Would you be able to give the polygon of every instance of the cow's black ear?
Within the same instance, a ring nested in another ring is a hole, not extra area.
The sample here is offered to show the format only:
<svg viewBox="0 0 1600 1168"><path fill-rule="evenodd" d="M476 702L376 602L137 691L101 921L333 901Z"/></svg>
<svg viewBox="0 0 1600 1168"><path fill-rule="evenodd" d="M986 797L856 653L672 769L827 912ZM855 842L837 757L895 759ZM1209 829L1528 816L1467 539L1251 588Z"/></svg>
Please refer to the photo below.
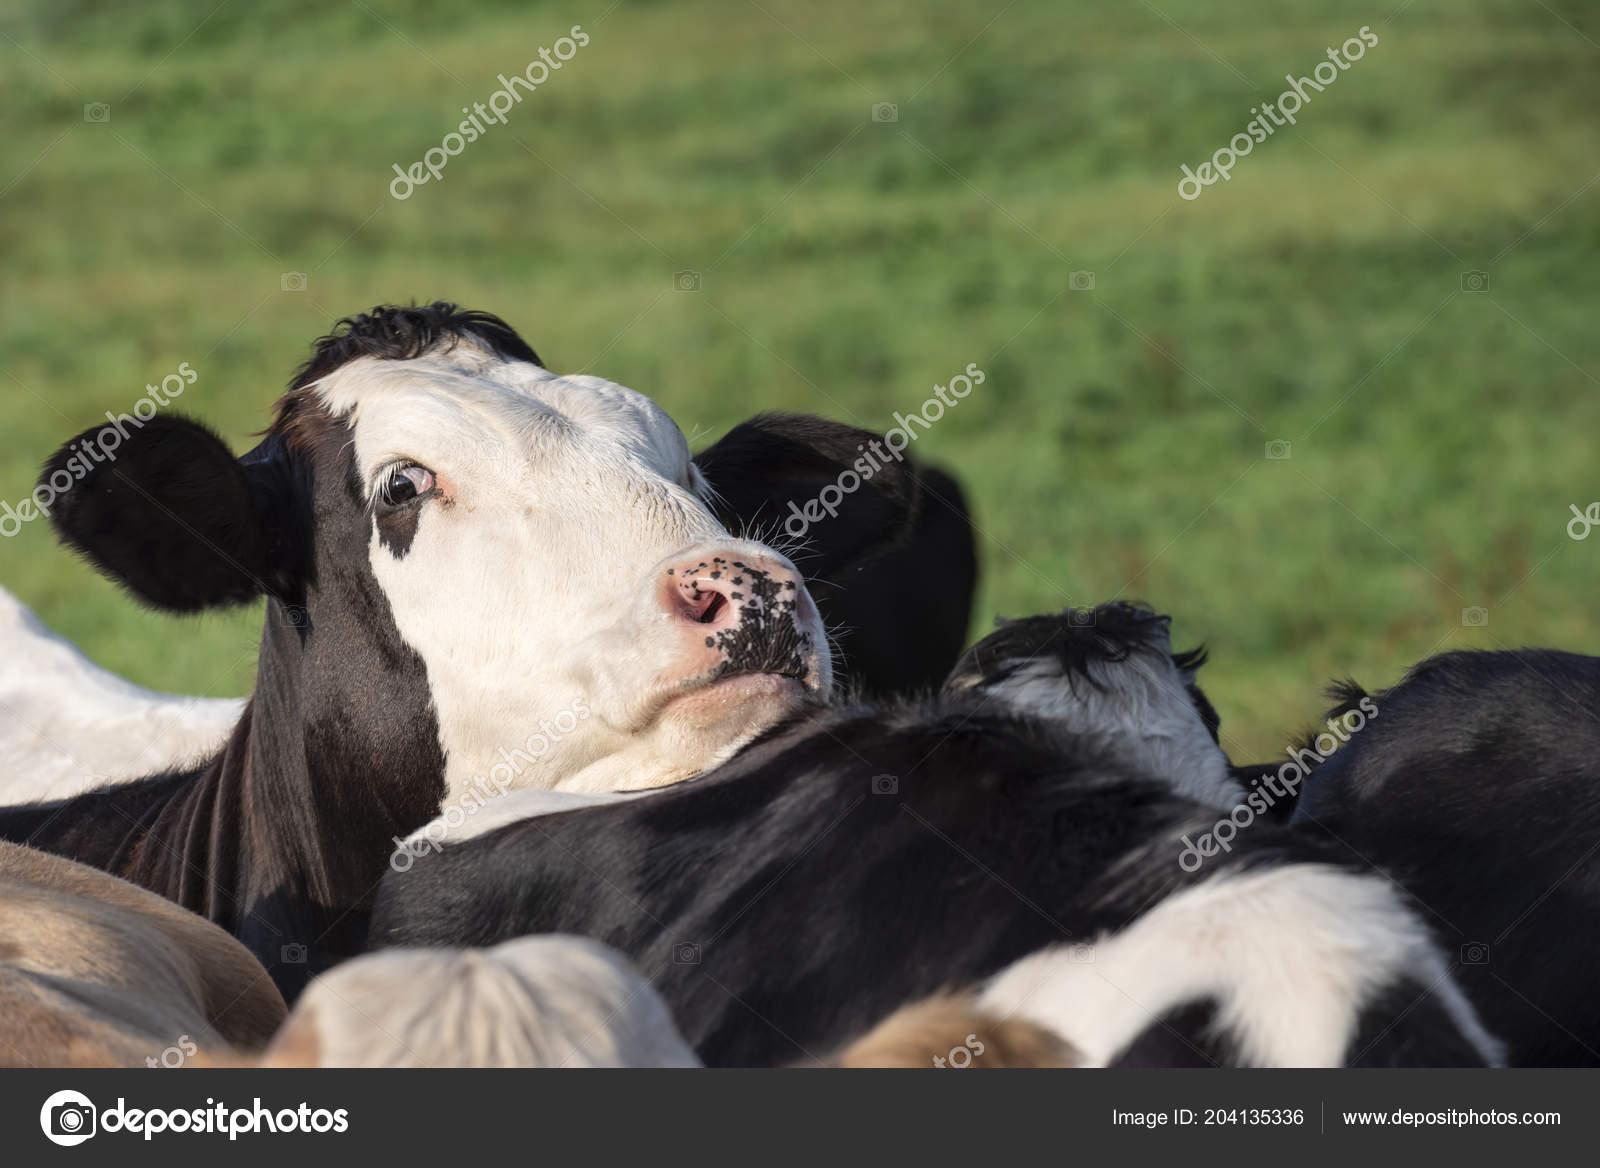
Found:
<svg viewBox="0 0 1600 1168"><path fill-rule="evenodd" d="M885 694L935 689L952 667L965 641L977 580L976 548L967 505L954 478L892 449L886 436L815 417L767 413L740 425L694 460L713 491L709 501L728 530L773 542L786 549L802 573L833 637L839 662L835 675L868 693Z"/></svg>
<svg viewBox="0 0 1600 1168"><path fill-rule="evenodd" d="M921 507L916 466L904 452L892 450L881 435L816 416L768 413L740 424L694 460L713 490L712 507L729 530L792 548L792 557L806 576L830 579L862 557L888 552L906 540Z"/></svg>
<svg viewBox="0 0 1600 1168"><path fill-rule="evenodd" d="M34 498L47 510L59 538L144 602L168 611L187 612L243 602L283 588L285 571L270 486L274 474L259 461L243 465L211 430L184 417L158 416L142 422L131 419L87 430L60 448L44 467Z"/></svg>

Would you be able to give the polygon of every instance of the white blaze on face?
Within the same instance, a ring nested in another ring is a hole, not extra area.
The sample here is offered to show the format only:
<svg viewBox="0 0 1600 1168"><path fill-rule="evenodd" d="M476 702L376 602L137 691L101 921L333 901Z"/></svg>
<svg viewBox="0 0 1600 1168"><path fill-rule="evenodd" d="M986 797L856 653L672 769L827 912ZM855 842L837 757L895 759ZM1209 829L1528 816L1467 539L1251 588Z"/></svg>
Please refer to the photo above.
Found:
<svg viewBox="0 0 1600 1168"><path fill-rule="evenodd" d="M641 394L595 377L557 375L526 362L508 361L465 341L448 351L404 361L361 358L342 367L315 386L325 406L352 428L357 472L374 507L395 469L415 465L432 473L411 480L435 494L376 521L367 554L402 637L424 661L446 758L447 804L470 790L519 788L640 789L686 778L716 762L794 707L805 687L769 677L725 680L705 700L655 701L705 672L687 648L701 644L659 607L657 580L677 553L708 546L771 557L771 549L732 541L699 496L705 488L680 430L662 410ZM808 600L817 656L806 684L824 689L831 681L823 631Z"/></svg>

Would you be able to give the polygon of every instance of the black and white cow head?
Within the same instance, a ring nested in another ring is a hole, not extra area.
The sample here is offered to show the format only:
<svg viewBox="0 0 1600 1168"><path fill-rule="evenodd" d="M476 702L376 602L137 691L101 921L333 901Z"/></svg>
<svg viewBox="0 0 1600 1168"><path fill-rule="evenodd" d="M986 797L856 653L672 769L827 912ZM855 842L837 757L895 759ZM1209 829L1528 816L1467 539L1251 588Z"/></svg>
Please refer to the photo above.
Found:
<svg viewBox="0 0 1600 1168"><path fill-rule="evenodd" d="M1174 654L1170 637L1170 617L1128 602L1109 602L1098 606L1000 622L998 629L970 648L952 671L944 687L950 692L972 691L1018 713L1062 726L1073 734L1107 742L1114 753L1172 786L1180 794L1217 806L1232 807L1244 797L1219 742L1220 717L1195 680L1207 657L1203 648Z"/></svg>
<svg viewBox="0 0 1600 1168"><path fill-rule="evenodd" d="M159 415L125 436L113 460L92 466L52 510L61 537L148 604L180 613L267 596L268 610L254 709L293 710L284 749L324 750L359 769L405 755L418 769L442 773L446 797L495 772L515 774L509 786L584 790L639 789L683 779L721 760L750 738L830 688L833 669L821 618L792 563L768 546L732 536L708 504L719 492L699 471L676 424L645 396L595 377L554 375L501 319L444 305L383 309L340 323L295 379L262 443L240 460L199 424ZM862 432L809 418L806 431L775 440L766 474L787 493L796 490L795 442L853 443ZM844 517L814 538L851 547L871 540ZM74 439L45 468L80 475ZM867 501L894 504L893 467ZM760 498L747 457L736 494ZM722 515L747 527L762 517Z"/></svg>

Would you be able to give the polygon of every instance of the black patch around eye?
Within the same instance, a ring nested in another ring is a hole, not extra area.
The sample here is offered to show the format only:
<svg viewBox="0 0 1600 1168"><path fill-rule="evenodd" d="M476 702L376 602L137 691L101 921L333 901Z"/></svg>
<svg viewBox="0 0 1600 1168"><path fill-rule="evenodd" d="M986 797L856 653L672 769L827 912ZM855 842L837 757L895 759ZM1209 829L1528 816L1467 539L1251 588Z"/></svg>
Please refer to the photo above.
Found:
<svg viewBox="0 0 1600 1168"><path fill-rule="evenodd" d="M392 510L382 509L375 513L375 524L381 543L397 559L403 559L410 551L420 520L421 508L413 506L403 506Z"/></svg>
<svg viewBox="0 0 1600 1168"><path fill-rule="evenodd" d="M386 474L370 505L381 543L397 559L403 559L410 551L424 506L438 495L437 482L432 472L417 464L410 463L395 466ZM423 489L419 492L417 477L421 477Z"/></svg>

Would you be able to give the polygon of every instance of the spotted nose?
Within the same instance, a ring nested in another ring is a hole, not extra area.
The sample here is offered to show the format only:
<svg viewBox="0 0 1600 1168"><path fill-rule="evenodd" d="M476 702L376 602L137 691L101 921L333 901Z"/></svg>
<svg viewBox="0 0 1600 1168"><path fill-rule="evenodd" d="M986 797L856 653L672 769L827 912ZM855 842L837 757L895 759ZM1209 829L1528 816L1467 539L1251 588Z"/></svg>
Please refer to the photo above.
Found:
<svg viewBox="0 0 1600 1168"><path fill-rule="evenodd" d="M721 651L727 673L777 673L804 678L808 660L816 653L812 631L820 627L820 617L798 571L782 557L726 549L706 552L669 564L660 583L660 601L667 614L693 635L704 638L704 647Z"/></svg>

